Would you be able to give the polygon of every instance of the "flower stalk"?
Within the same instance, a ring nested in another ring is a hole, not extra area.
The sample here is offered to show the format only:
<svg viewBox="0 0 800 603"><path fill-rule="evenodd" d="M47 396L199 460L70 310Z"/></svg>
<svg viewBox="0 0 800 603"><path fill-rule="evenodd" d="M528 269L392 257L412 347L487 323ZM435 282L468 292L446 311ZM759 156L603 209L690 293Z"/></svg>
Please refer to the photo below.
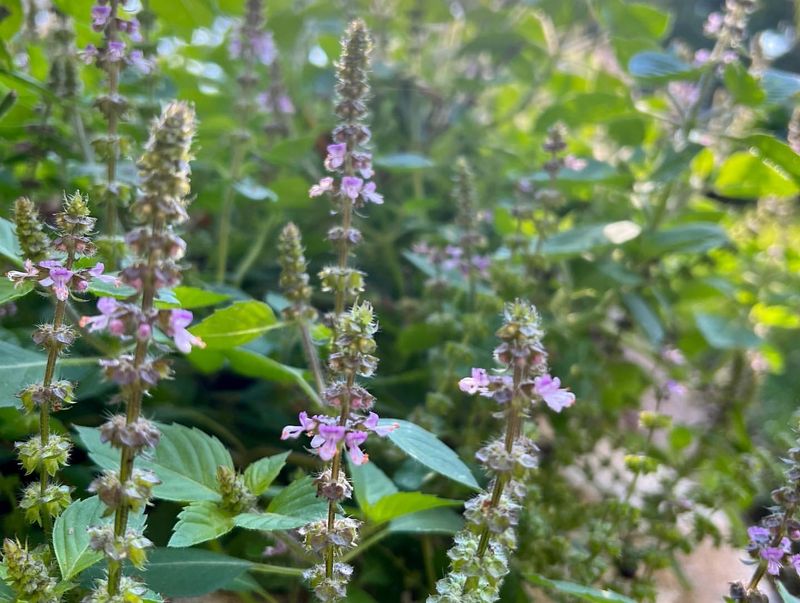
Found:
<svg viewBox="0 0 800 603"><path fill-rule="evenodd" d="M51 541L52 520L70 503L70 491L67 486L59 484L56 478L59 471L67 465L72 445L67 437L51 433L50 414L73 404L75 384L69 381L55 379L59 357L76 341L77 333L65 320L68 301L74 292L84 292L92 278L115 280L102 274L104 266L100 263L90 268L75 268L75 261L80 256L87 257L93 255L95 248L90 237L96 220L90 216L86 198L78 192L71 196L66 196L62 209L56 216L55 223L57 237L51 241L44 232L33 203L25 197L15 202L15 220L20 245L26 257L24 271L12 271L7 274L17 287L27 282L35 282L46 289L56 300L52 323L40 325L33 333L33 340L47 351L47 357L42 382L25 387L18 395L26 412L38 413L39 423L38 435L16 445L22 467L27 474L38 473L37 482L26 487L20 505L29 521L43 526L47 543Z"/></svg>
<svg viewBox="0 0 800 603"><path fill-rule="evenodd" d="M126 405L125 414L115 415L100 427L102 441L121 451L120 469L106 471L93 481L88 490L96 493L114 515L114 524L92 528L90 547L104 553L108 561L108 579L99 582L87 601L97 603L118 596L138 596L139 584L122 577L122 564L126 558L139 568L146 562L145 549L152 543L139 532L128 527L129 513L142 511L151 498L152 488L160 482L152 472L133 468L135 457L159 444L160 434L155 424L142 417L142 400L149 390L171 375L168 360L153 354L152 345L156 328L172 339L180 352L188 353L194 345L202 347L202 342L186 330L192 319L192 312L178 309L164 310L154 307L158 289L175 286L181 281L178 263L185 253L185 243L172 229L188 219L186 208L190 185L191 145L195 130L194 110L187 103L173 102L165 108L161 116L153 122L145 151L138 163L141 185L140 195L131 208L133 217L140 225L126 235L125 240L133 255L132 261L120 274L121 281L136 290L136 294L123 303L108 297L98 300L99 315L84 318L82 325L93 331L106 331L119 339L135 341L134 351L101 362L107 376L121 387L121 397Z"/></svg>
<svg viewBox="0 0 800 603"><path fill-rule="evenodd" d="M466 526L454 538L455 543L448 554L451 560L450 572L437 583L437 592L428 598L428 603L459 603L465 601L497 601L504 576L508 573L509 557L517 547L515 530L527 490L527 483L538 462L538 448L524 433L524 421L534 403L541 401L557 413L576 401L572 393L560 387L560 380L547 374L547 354L540 342L543 335L537 310L527 302L518 300L505 306L503 324L496 333L501 342L494 350L495 359L503 367L498 374L490 375L485 369L474 368L470 377L461 380L458 385L462 391L490 398L501 405L505 419L504 434L478 451L476 457L493 478L490 489L479 494L465 504Z"/></svg>

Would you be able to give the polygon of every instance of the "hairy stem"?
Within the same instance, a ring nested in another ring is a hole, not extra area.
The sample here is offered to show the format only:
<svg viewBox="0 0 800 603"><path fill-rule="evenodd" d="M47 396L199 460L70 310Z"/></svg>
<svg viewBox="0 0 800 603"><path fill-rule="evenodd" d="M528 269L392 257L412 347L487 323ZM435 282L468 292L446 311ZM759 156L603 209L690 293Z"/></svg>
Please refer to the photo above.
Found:
<svg viewBox="0 0 800 603"><path fill-rule="evenodd" d="M143 277L141 308L144 316L149 316L154 306L154 300L156 292L155 281L155 270L159 260L160 251L156 250L151 250L148 260L147 269ZM132 385L128 393L126 416L127 425L133 423L139 419L144 391L144 387L141 379L137 379ZM130 479L133 471L135 453L131 447L124 447L121 454L119 480L123 484ZM122 565L120 561L109 560L108 581L108 594L113 597L118 594L122 572ZM121 504L115 509L114 530L115 535L118 539L126 533L129 513L128 504ZM134 353L134 366L137 371L145 362L149 344L149 339L143 338L137 341ZM164 229L163 217L155 217L152 222L152 230L154 234L160 234Z"/></svg>
<svg viewBox="0 0 800 603"><path fill-rule="evenodd" d="M108 118L108 125L107 129L109 146L106 170L107 197L106 232L107 237L114 237L116 233L118 213L117 202L117 188L116 179L120 148L118 137L118 116L115 110L110 110ZM119 93L120 62L108 62L107 70L108 78L108 93L113 102ZM106 31L106 44L118 40L117 17L119 0L110 0L110 6L111 12ZM109 269L114 270L116 266L116 247L112 245L109 260Z"/></svg>
<svg viewBox="0 0 800 603"><path fill-rule="evenodd" d="M300 320L299 325L303 348L305 354L315 381L317 391L321 397L325 389L325 382L322 370L320 359L311 337L308 323L304 320Z"/></svg>

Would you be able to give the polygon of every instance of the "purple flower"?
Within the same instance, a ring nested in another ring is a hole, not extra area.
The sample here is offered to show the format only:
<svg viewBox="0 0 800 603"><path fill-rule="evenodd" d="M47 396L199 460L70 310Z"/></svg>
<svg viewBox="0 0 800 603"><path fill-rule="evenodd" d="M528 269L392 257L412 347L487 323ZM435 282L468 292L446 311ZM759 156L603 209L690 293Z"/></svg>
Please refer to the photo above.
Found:
<svg viewBox="0 0 800 603"><path fill-rule="evenodd" d="M106 59L111 62L123 61L125 54L125 43L121 41L115 40L109 41L106 50Z"/></svg>
<svg viewBox="0 0 800 603"><path fill-rule="evenodd" d="M85 48L77 53L80 60L87 65L92 63L98 57L99 53L97 47L93 44L88 44Z"/></svg>
<svg viewBox="0 0 800 603"><path fill-rule="evenodd" d="M534 379L534 387L536 394L540 396L549 407L556 412L560 412L563 408L571 406L575 401L575 395L567 390L560 388L561 383L558 377L553 378L549 375L542 375Z"/></svg>
<svg viewBox="0 0 800 603"><path fill-rule="evenodd" d="M766 547L761 550L760 554L763 559L767 561L767 572L772 575L778 575L782 566L780 565L785 553L785 549L778 547Z"/></svg>
<svg viewBox="0 0 800 603"><path fill-rule="evenodd" d="M791 555L788 560L790 564L799 574L800 572L800 554L794 554L796 555Z"/></svg>
<svg viewBox="0 0 800 603"><path fill-rule="evenodd" d="M94 279L111 284L114 284L115 286L119 286L119 280L116 276L102 274L104 273L104 265L102 262L98 262L95 266L88 270L87 273L89 275Z"/></svg>
<svg viewBox="0 0 800 603"><path fill-rule="evenodd" d="M347 143L331 144L327 146L327 150L328 154L325 160L325 166L327 170L332 171L342 166L345 159L347 148Z"/></svg>
<svg viewBox="0 0 800 603"><path fill-rule="evenodd" d="M272 64L277 57L277 51L271 32L264 32L259 35L255 36L251 41L252 48L254 53L261 63L268 66Z"/></svg>
<svg viewBox="0 0 800 603"><path fill-rule="evenodd" d="M27 279L36 277L39 273L38 269L31 260L25 260L24 265L25 271L8 271L7 276L14 284L15 288L22 284Z"/></svg>
<svg viewBox="0 0 800 603"><path fill-rule="evenodd" d="M342 180L341 185L341 189L345 196L349 197L353 201L357 198L362 188L363 182L361 178L350 176L345 176Z"/></svg>
<svg viewBox="0 0 800 603"><path fill-rule="evenodd" d="M316 449L317 453L322 460L329 461L335 456L338 448L338 443L344 439L345 435L345 427L337 425L332 425L320 424L317 433L312 439L310 444L312 448Z"/></svg>
<svg viewBox="0 0 800 603"><path fill-rule="evenodd" d="M764 544L769 542L771 535L769 529L759 526L751 526L747 531L750 541L755 544Z"/></svg>
<svg viewBox="0 0 800 603"><path fill-rule="evenodd" d="M481 368L473 368L471 372L471 377L465 377L459 381L459 389L464 392L473 395L480 391L484 391L489 384L489 379L486 370Z"/></svg>
<svg viewBox="0 0 800 603"><path fill-rule="evenodd" d="M718 12L711 12L708 16L703 28L704 32L707 36L713 36L717 34L721 31L724 22L724 18L722 14Z"/></svg>
<svg viewBox="0 0 800 603"><path fill-rule="evenodd" d="M152 72L154 68L154 64L152 60L146 58L141 50L135 49L130 52L128 59L129 64L138 71L143 74L148 74Z"/></svg>
<svg viewBox="0 0 800 603"><path fill-rule="evenodd" d="M186 328L192 321L193 315L191 311L182 309L175 309L171 311L169 322L168 335L173 338L175 344L179 351L183 353L190 353L192 346L204 348L205 344L200 338L191 334Z"/></svg>
<svg viewBox="0 0 800 603"><path fill-rule="evenodd" d="M695 52L694 59L694 65L699 66L703 65L709 61L711 56L711 51L707 49L700 49Z"/></svg>
<svg viewBox="0 0 800 603"><path fill-rule="evenodd" d="M320 180L318 184L312 186L309 192L309 197L316 197L320 196L326 192L333 190L333 186L334 180L332 177L325 177Z"/></svg>
<svg viewBox="0 0 800 603"><path fill-rule="evenodd" d="M318 424L316 420L309 418L307 413L304 411L299 413L300 426L288 426L284 427L280 440L292 439L296 439L304 432L310 433L315 429Z"/></svg>
<svg viewBox="0 0 800 603"><path fill-rule="evenodd" d="M48 287L52 287L57 299L61 301L66 301L69 296L69 283L74 274L72 271L62 266L56 261L40 262L40 266L48 269L48 276L38 282L43 286Z"/></svg>
<svg viewBox="0 0 800 603"><path fill-rule="evenodd" d="M101 297L97 303L97 307L100 312L98 316L83 316L79 323L82 328L87 327L90 332L95 332L104 330L109 328L109 324L119 306L117 301L113 298L107 297Z"/></svg>
<svg viewBox="0 0 800 603"><path fill-rule="evenodd" d="M368 434L363 431L350 431L345 436L345 444L347 448L347 451L352 461L356 465L360 465L365 464L368 460L368 456L358 447L366 441Z"/></svg>
<svg viewBox="0 0 800 603"><path fill-rule="evenodd" d="M399 423L394 423L390 425L379 426L378 423L380 417L374 412L370 412L367 418L363 421L363 426L370 431L381 437L384 437L399 427Z"/></svg>
<svg viewBox="0 0 800 603"><path fill-rule="evenodd" d="M363 187L361 191L361 195L364 200L378 205L383 204L384 200L382 195L376 192L376 186L374 182L367 182Z"/></svg>
<svg viewBox="0 0 800 603"><path fill-rule="evenodd" d="M568 169L573 171L578 172L582 171L588 164L587 160L582 158L575 157L574 155L567 155L564 159L564 166Z"/></svg>
<svg viewBox="0 0 800 603"><path fill-rule="evenodd" d="M91 9L92 27L95 31L101 31L107 24L111 15L111 6L104 6L96 5Z"/></svg>
<svg viewBox="0 0 800 603"><path fill-rule="evenodd" d="M140 24L137 18L132 18L127 21L121 21L120 25L125 24L124 29L128 34L133 42L142 42L142 37L140 31Z"/></svg>

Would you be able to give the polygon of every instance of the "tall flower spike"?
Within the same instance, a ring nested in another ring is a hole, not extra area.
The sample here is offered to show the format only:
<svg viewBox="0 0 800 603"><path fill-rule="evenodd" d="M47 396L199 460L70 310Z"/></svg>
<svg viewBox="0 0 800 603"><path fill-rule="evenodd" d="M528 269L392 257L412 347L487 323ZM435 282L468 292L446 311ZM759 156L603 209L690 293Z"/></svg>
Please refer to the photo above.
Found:
<svg viewBox="0 0 800 603"><path fill-rule="evenodd" d="M102 202L106 204L106 214L105 233L107 238L109 262L113 268L119 254L115 238L117 234L118 207L127 195L125 187L117 181L118 163L128 145L119 132L119 124L124 118L128 108L127 100L119 94L119 86L122 69L127 64L143 72L149 71L151 66L139 50L128 50L128 43L142 40L136 17L124 15L125 3L120 0L97 0L91 11L92 29L103 34L101 46L89 44L79 55L85 63L97 65L106 75L107 91L96 98L94 103L107 122L106 135L94 141L95 150L106 167L106 180L102 193Z"/></svg>
<svg viewBox="0 0 800 603"><path fill-rule="evenodd" d="M62 210L55 215L56 238L51 241L42 231L33 203L23 197L15 203L15 216L18 236L26 257L24 271L10 271L8 276L18 287L27 282L33 282L46 290L54 298L55 306L52 322L38 326L32 336L34 342L46 350L47 356L42 382L27 385L18 395L25 411L38 414L40 432L26 441L16 443L20 463L27 474L37 474L38 480L25 488L20 503L28 521L42 525L46 534L50 533L52 522L70 502L70 489L57 481L58 472L68 464L71 443L66 436L50 433L50 414L69 407L75 402L74 395L75 384L69 381L56 379L58 359L74 343L77 333L65 321L68 300L75 294L85 291L92 279L115 280L103 275L103 265L99 263L92 267L78 267L75 261L92 255L95 248L90 236L96 221L90 216L87 200L79 191L71 196L65 196Z"/></svg>
<svg viewBox="0 0 800 603"><path fill-rule="evenodd" d="M188 218L186 207L190 186L191 145L195 130L194 108L184 102L172 102L153 123L144 153L137 164L140 178L140 194L131 207L132 217L141 224L124 237L133 254L132 261L120 274L122 282L136 290L136 294L124 302L102 297L98 302L99 316L84 319L83 325L94 331L105 330L117 337L135 341L133 352L125 352L116 358L100 362L108 377L119 384L126 409L125 414L111 417L101 428L101 438L121 451L120 470L103 472L90 486L115 515L113 534L98 530L90 545L105 554L108 560L108 579L98 583L87 600L98 601L136 594L139 585L122 579L122 562L127 559L139 566L145 561L144 549L151 543L140 534L127 528L129 513L145 507L158 480L154 473L133 469L134 457L158 445L159 435L156 426L141 416L143 398L148 391L170 375L169 361L153 354L151 347L157 329L172 340L180 351L187 352L194 346L203 346L202 342L186 330L193 318L189 310L156 308L154 302L157 289L176 286L180 281L180 270L177 262L185 252L185 242L173 232L173 227L182 223Z"/></svg>
<svg viewBox="0 0 800 603"><path fill-rule="evenodd" d="M2 547L2 565L6 571L6 581L16 595L16 600L32 603L56 603L59 599L56 590L56 579L50 576L47 567L42 558L37 552L28 551L27 546L10 539L4 539Z"/></svg>
<svg viewBox="0 0 800 603"><path fill-rule="evenodd" d="M342 54L337 65L337 100L335 111L342 121L333 132L333 144L329 145L324 167L335 176L328 176L311 188L310 197L329 193L342 223L330 229L328 235L338 253L338 264L321 270L322 290L336 295L332 320L332 350L328 362L331 381L321 394L324 402L339 412L335 415L299 413L299 425L285 427L281 439L297 438L304 433L311 438L310 445L312 452L328 463L316 480L318 496L328 500L328 514L325 520L309 524L301 530L307 551L323 555L323 562L306 571L305 576L319 601L338 601L346 597L347 586L354 568L339 560L346 551L356 545L358 540L358 522L346 517L337 517L338 504L351 496L352 490L343 468L342 453L346 452L353 463L359 465L369 461L361 447L371 433L383 437L397 425L381 425L377 414L371 411L375 399L356 379L372 376L377 366L374 337L377 327L372 306L368 302L357 303L345 312L347 300L363 291L363 273L349 267L350 248L361 240L361 233L352 226L353 210L369 202L382 203L382 197L376 193L372 177L371 155L364 149L371 133L362 121L366 117L367 77L371 40L363 22L358 20L351 23L342 41ZM292 301L306 303L305 279L297 274L306 268L298 235L289 227L282 236L283 268L282 281Z"/></svg>
<svg viewBox="0 0 800 603"><path fill-rule="evenodd" d="M51 243L44 231L35 206L27 197L20 197L15 201L14 212L14 220L16 228L16 232L24 257L33 261L43 260Z"/></svg>
<svg viewBox="0 0 800 603"><path fill-rule="evenodd" d="M282 311L285 318L296 323L301 335L304 353L314 376L318 394L322 395L325 389L325 383L318 353L311 336L309 326L317 317L317 312L311 305L311 299L312 289L309 283L309 276L307 272L307 264L303 249L300 231L294 223L288 223L281 232L278 243L279 261L281 268L279 284L285 295L292 303Z"/></svg>
<svg viewBox="0 0 800 603"><path fill-rule="evenodd" d="M462 157L457 162L454 180L453 199L457 208L456 222L460 229L460 233L457 247L448 250L456 267L468 278L468 308L474 308L477 283L478 277L485 272L488 265L488 258L477 253L485 244L485 240L476 227L478 222L477 209L477 193L473 173L466 159Z"/></svg>
<svg viewBox="0 0 800 603"><path fill-rule="evenodd" d="M509 558L516 548L516 528L527 491L527 483L538 462L538 449L532 440L524 436L524 421L535 402L543 402L557 413L574 403L574 395L560 387L560 381L547 375L547 357L541 341L543 335L537 310L527 302L518 300L505 306L503 323L496 334L501 343L494 349L494 357L502 367L500 374L489 374L485 369L473 368L471 376L461 380L459 386L462 391L494 399L500 406L505 418L505 433L479 450L476 457L492 478L489 489L479 494L465 504L465 527L454 537L454 545L448 553L451 563L449 573L437 583L437 592L428 598L428 603L492 602L498 599L503 580L508 571Z"/></svg>

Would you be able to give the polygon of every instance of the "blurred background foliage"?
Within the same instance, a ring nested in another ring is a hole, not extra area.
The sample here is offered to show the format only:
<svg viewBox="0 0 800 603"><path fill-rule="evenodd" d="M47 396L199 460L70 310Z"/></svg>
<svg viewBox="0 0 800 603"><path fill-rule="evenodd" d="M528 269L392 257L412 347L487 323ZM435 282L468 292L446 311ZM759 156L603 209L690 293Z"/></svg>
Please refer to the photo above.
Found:
<svg viewBox="0 0 800 603"><path fill-rule="evenodd" d="M789 445L800 386L800 352L794 344L800 324L800 227L796 207L800 185L800 157L786 142L800 91L800 54L797 50L798 5L782 0L763 0L751 19L738 58L715 73L694 62L696 51L714 46L702 29L709 12L723 10L719 1L527 0L267 1L266 26L273 35L279 58L256 73L258 94L286 95L285 112L242 106L240 64L228 54L228 38L243 10L243 0L131 1L153 18L141 46L158 64L149 75L126 70L120 86L131 107L122 128L132 150L119 166L120 183L136 186L133 158L139 154L149 119L172 97L194 102L200 123L194 160L187 285L218 292L221 307L236 299L259 299L281 309L275 242L280 226L292 219L302 230L313 274L331 259L325 237L329 222L326 202L308 197L308 186L323 175L322 162L332 126L333 64L347 19L361 15L376 37L371 109L377 183L386 201L361 222L365 242L355 263L368 274L368 294L380 317L380 370L373 389L383 415L413 420L436 433L467 460L491 433L490 409L458 392L456 382L474 366L488 366L502 300L524 295L541 308L554 372L577 394L578 404L563 415L536 418L543 465L523 523L522 549L503 601L526 601L538 575L612 588L641 601L654 597L654 574L707 537L743 544L745 523L769 502L768 493L779 478L778 456ZM0 7L0 98L5 98L0 125L0 213L8 219L13 199L25 193L47 214L56 210L63 192L80 188L99 201L104 168L94 161L90 141L106 127L91 103L104 87L100 70L78 65L75 49L98 40L89 23L92 0L4 0ZM149 415L199 427L226 442L239 466L283 449L278 433L306 403L293 381L229 350L201 350L178 362L175 379L157 390L147 405ZM445 565L446 535L393 535L359 558L358 583L365 601L421 600ZM35 427L15 413L13 392L0 386L1 530L11 534L23 524L13 502L20 482L11 443ZM88 360L102 354L84 339L70 369L80 374L82 402L65 416L64 427L98 424L112 393ZM378 443L371 458L401 488L464 498L465 492ZM471 294L464 274L437 266L429 249L457 244L467 228L480 233L490 264ZM32 297L2 305L1 352L18 357L47 308ZM299 339L281 329L238 348L302 367ZM456 158L465 156L475 173L476 209L465 217L451 194ZM259 558L266 541L254 533L237 533L214 545L236 556ZM165 545L178 508L161 501L150 516L150 538ZM219 280L219 212L230 195L232 227L223 278ZM53 88L53 70L59 56L73 60L80 78L70 92ZM67 474L73 486L84 489L94 469L80 455ZM652 408L672 417L671 425L641 428L639 411ZM562 124L566 149L553 154L542 147L554 125ZM75 42L53 36L56 14L69 17ZM14 258L13 235L4 221L0 230L0 254ZM289 458L298 471L315 468L302 452ZM557 156L567 164L551 179L544 164ZM280 584L276 591L294 601L303 594ZM318 294L318 308L327 309L331 300ZM239 166L231 160L245 144Z"/></svg>

